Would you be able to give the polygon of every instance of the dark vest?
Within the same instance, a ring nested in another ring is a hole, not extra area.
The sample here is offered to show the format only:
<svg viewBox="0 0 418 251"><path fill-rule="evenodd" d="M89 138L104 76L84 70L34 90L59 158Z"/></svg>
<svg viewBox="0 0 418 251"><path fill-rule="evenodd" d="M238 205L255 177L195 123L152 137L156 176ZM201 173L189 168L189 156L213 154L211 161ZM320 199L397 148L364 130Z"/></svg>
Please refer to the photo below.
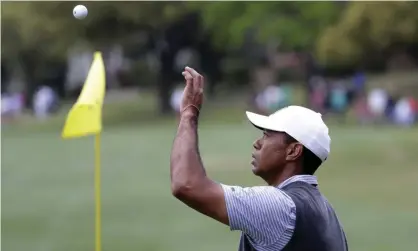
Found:
<svg viewBox="0 0 418 251"><path fill-rule="evenodd" d="M291 197L296 206L296 224L294 232L290 240L282 251L348 251L348 247L345 234L341 226L333 209L326 199L324 198L316 187L305 182L300 181L289 184L280 189ZM238 251L257 251L250 242L247 236L242 234Z"/></svg>
<svg viewBox="0 0 418 251"><path fill-rule="evenodd" d="M315 186L300 181L291 183L281 189L292 198L296 206L296 226L293 235L289 242L282 251L347 251L348 247L345 234L332 207Z"/></svg>

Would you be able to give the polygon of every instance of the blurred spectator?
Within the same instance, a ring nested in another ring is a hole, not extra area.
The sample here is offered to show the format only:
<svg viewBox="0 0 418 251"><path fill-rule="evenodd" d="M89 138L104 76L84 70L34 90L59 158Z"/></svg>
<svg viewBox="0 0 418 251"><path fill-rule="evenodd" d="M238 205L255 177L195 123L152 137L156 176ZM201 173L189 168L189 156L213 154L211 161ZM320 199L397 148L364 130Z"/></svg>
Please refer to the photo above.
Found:
<svg viewBox="0 0 418 251"><path fill-rule="evenodd" d="M370 111L368 105L367 94L363 92L359 93L356 99L353 104L354 104L354 113L356 118L359 123L364 124L370 122L370 118L371 116Z"/></svg>
<svg viewBox="0 0 418 251"><path fill-rule="evenodd" d="M375 119L381 120L385 112L388 102L388 96L387 92L383 89L376 88L371 91L368 95L367 101L368 105L368 108L371 114L374 118Z"/></svg>
<svg viewBox="0 0 418 251"><path fill-rule="evenodd" d="M355 93L363 92L366 82L366 77L364 73L360 71L357 71L352 80L354 89L353 87Z"/></svg>
<svg viewBox="0 0 418 251"><path fill-rule="evenodd" d="M388 94L387 96L387 100L385 110L384 112L385 116L388 120L388 121L392 121L394 117L393 118L395 107L399 99L397 96Z"/></svg>
<svg viewBox="0 0 418 251"><path fill-rule="evenodd" d="M310 105L312 109L323 114L325 113L325 104L327 93L327 84L323 78L321 77L314 77L310 79L309 84L310 90L311 90L309 99L310 101Z"/></svg>
<svg viewBox="0 0 418 251"><path fill-rule="evenodd" d="M418 115L418 104L417 100L411 97L410 96L409 100L411 107L413 111L416 116Z"/></svg>
<svg viewBox="0 0 418 251"><path fill-rule="evenodd" d="M347 89L343 82L339 81L339 82L334 83L330 91L330 100L331 108L332 112L340 114L344 113L347 109L348 104L347 95L348 94Z"/></svg>
<svg viewBox="0 0 418 251"><path fill-rule="evenodd" d="M289 88L283 86L269 85L264 90L257 94L256 99L256 105L259 110L265 113L270 113L279 109L286 106L290 105L291 101L291 92Z"/></svg>
<svg viewBox="0 0 418 251"><path fill-rule="evenodd" d="M401 98L396 104L394 108L393 117L395 124L405 126L409 126L413 124L415 120L415 116L413 108L409 99L410 98Z"/></svg>
<svg viewBox="0 0 418 251"><path fill-rule="evenodd" d="M351 80L350 84L347 88L347 99L348 105L353 105L359 97L363 94L365 90L366 78L364 73L362 72L356 72L356 73Z"/></svg>
<svg viewBox="0 0 418 251"><path fill-rule="evenodd" d="M55 92L50 87L46 86L42 86L35 94L33 104L35 114L37 118L43 119L49 116L52 112L55 105L57 104L58 98Z"/></svg>
<svg viewBox="0 0 418 251"><path fill-rule="evenodd" d="M1 113L2 119L5 118L11 118L21 113L24 107L24 98L22 94L20 93L11 94L7 93L5 93L1 95Z"/></svg>
<svg viewBox="0 0 418 251"><path fill-rule="evenodd" d="M179 114L180 110L181 102L183 94L184 88L180 87L175 88L172 93L170 100L170 104L173 110L178 114Z"/></svg>

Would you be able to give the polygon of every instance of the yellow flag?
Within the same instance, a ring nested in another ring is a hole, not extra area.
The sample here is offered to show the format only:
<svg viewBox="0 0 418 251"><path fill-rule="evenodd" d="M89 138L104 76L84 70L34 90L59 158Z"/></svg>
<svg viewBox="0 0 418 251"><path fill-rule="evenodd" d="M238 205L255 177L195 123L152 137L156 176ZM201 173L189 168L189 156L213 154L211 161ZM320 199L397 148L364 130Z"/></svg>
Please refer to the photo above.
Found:
<svg viewBox="0 0 418 251"><path fill-rule="evenodd" d="M102 127L102 110L105 93L105 70L101 52L95 52L91 67L81 93L77 101L70 111L67 117L62 134L63 139L94 135L95 135L95 170L94 174L95 192L95 251L101 251L101 183L100 179L101 175L100 159L100 138Z"/></svg>
<svg viewBox="0 0 418 251"><path fill-rule="evenodd" d="M105 70L101 52L95 52L93 61L86 80L81 93L77 101L70 111L67 117L62 134L62 138L72 138L85 136L100 133L102 129L102 109L105 92Z"/></svg>

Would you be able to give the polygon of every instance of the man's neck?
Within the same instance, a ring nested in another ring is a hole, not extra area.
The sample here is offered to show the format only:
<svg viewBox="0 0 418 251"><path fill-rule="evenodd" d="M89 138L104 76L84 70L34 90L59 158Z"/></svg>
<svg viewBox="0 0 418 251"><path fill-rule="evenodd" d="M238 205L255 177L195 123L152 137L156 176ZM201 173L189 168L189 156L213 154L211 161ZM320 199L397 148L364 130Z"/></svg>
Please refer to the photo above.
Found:
<svg viewBox="0 0 418 251"><path fill-rule="evenodd" d="M295 166L288 166L290 167L286 167L280 172L275 175L273 175L269 178L266 178L265 180L269 186L278 186L283 182L288 179L296 175L298 175L302 174L301 169L302 168L298 168Z"/></svg>

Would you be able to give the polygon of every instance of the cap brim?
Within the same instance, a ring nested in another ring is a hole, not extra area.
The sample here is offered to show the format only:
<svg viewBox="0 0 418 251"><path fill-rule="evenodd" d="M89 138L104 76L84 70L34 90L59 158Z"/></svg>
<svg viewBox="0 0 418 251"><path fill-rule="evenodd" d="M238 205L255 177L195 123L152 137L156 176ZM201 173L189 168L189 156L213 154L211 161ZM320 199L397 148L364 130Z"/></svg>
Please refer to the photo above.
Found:
<svg viewBox="0 0 418 251"><path fill-rule="evenodd" d="M250 112L247 111L246 114L249 121L257 128L261 130L262 130L281 131L283 130L278 130L271 122L271 121L268 116L266 116Z"/></svg>

